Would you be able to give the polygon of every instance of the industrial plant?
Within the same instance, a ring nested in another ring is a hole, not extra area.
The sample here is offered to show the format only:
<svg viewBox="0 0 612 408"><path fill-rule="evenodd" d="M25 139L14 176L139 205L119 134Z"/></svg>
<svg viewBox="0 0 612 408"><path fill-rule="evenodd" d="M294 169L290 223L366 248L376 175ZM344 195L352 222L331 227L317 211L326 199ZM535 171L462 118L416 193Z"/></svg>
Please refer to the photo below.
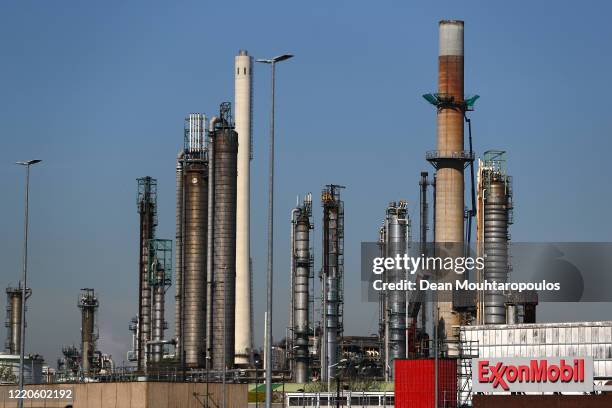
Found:
<svg viewBox="0 0 612 408"><path fill-rule="evenodd" d="M289 305L275 302L275 310L288 309L288 325L272 316L274 328L285 332L284 338L267 339L268 347L254 335L254 325L263 326L263 317L255 314L252 300L265 294L254 292L254 274L263 279L264 271L252 270L251 240L264 238L264 231L251 230L251 163L253 159L253 57L241 49L233 62L234 102L220 102L216 113L187 113L175 138L177 150L167 155L175 164L176 186L164 186L164 191L175 190L176 214L174 239L158 237L158 178L143 176L135 182L136 210L127 208L138 227L138 249L131 279L137 286L137 308L125 315L125 325L132 339L127 356L113 356L99 349L99 310L105 308L104 295L95 288L82 288L75 306L80 315L80 342L57 347L62 356L54 367L28 349L24 362L20 362L26 300L43 288L7 287L5 354L0 354L0 364L9 367L2 377L1 407L17 406L5 396L19 384L20 367L25 367L25 389L73 390L75 407L290 407L484 407L501 392L507 399L533 395L559 400L565 394L585 394L611 405L612 355L612 322L538 323L536 311L540 300L537 291L467 290L438 295L427 291L381 290L367 306L377 313L376 334L345 335L345 317L353 313L346 305L345 275L357 276L357 271L345 271L345 226L357 221L345 214L346 190L332 174L327 185L298 186L302 194L289 214L275 214L276 220L283 220L290 249L290 265L275 266L274 274L288 274L289 287L275 287L275 291L289 294ZM390 204L367 216L381 226L368 237L380 258L397 258L409 253L435 257L443 248L449 258L465 257L467 252L483 259L484 268L460 279L480 282L508 283L513 271L510 245L514 203L513 180L504 146L493 146L479 154L473 148L471 117L479 96L465 96L464 88L464 21L444 20L439 22L438 90L423 96L436 118L437 133L424 157L418 185L406 186L403 196L384 198ZM544 388L534 380L518 380L520 371L540 367L554 367L573 372L558 389L551 377ZM496 383L475 383L486 376L488 364L515 364L517 373L506 389L496 389ZM379 277L384 283L438 279L423 269L411 274L392 266ZM411 217L408 203L417 203L418 216ZM168 325L168 314L174 313L174 328ZM574 379L583 388L571 388ZM64 398L61 406L74 406Z"/></svg>

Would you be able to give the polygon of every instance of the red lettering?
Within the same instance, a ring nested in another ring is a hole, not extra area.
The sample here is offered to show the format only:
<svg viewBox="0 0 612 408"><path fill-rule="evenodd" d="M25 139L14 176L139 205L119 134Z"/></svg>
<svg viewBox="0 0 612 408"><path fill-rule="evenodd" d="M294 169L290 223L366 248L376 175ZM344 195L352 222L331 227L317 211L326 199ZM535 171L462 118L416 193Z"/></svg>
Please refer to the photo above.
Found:
<svg viewBox="0 0 612 408"><path fill-rule="evenodd" d="M545 374L547 369L547 360L541 360L538 367L538 360L531 360L530 363L531 373L530 378L530 382L542 382L542 381L546 382Z"/></svg>
<svg viewBox="0 0 612 408"><path fill-rule="evenodd" d="M518 367L518 371L519 373L518 378L519 382L525 382L525 381L529 382L529 367L525 365L521 365Z"/></svg>
<svg viewBox="0 0 612 408"><path fill-rule="evenodd" d="M561 382L565 383L585 381L585 364L584 359L574 359L571 365L566 359L560 359L558 364L549 364L547 359L543 359L538 360L534 359L529 361L529 365L506 365L501 360L492 365L490 360L478 360L478 381L481 383L490 383L493 389L500 388L506 391L510 390L509 384L528 382L534 383L552 383Z"/></svg>
<svg viewBox="0 0 612 408"><path fill-rule="evenodd" d="M571 382L572 378L573 378L574 370L572 366L568 365L564 359L563 358L560 362L560 372L561 370L560 377L562 382L566 383Z"/></svg>
<svg viewBox="0 0 612 408"><path fill-rule="evenodd" d="M506 377L508 382L513 383L515 382L518 376L518 370L516 366L512 365L510 366L508 366L506 372Z"/></svg>
<svg viewBox="0 0 612 408"><path fill-rule="evenodd" d="M501 361L494 366L490 368L490 370L492 375L489 380L492 384L493 388L500 387L506 391L510 389L509 388L506 382L503 377L505 372L507 368Z"/></svg>
<svg viewBox="0 0 612 408"><path fill-rule="evenodd" d="M557 382L560 376L560 371L559 367L555 365L551 365L548 369L548 380L551 382Z"/></svg>
<svg viewBox="0 0 612 408"><path fill-rule="evenodd" d="M483 360L478 362L478 381L482 383L488 383L490 378L484 375L489 372L488 368L489 364L489 360Z"/></svg>

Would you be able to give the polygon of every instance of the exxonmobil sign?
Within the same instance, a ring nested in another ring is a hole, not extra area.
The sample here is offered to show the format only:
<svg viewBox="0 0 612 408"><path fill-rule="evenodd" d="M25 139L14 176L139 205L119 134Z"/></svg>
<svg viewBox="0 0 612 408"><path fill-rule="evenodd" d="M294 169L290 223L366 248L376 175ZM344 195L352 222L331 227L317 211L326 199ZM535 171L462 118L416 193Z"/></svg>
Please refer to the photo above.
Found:
<svg viewBox="0 0 612 408"><path fill-rule="evenodd" d="M480 358L472 359L472 392L480 392L586 392L593 391L593 362L592 357L541 357L539 358Z"/></svg>

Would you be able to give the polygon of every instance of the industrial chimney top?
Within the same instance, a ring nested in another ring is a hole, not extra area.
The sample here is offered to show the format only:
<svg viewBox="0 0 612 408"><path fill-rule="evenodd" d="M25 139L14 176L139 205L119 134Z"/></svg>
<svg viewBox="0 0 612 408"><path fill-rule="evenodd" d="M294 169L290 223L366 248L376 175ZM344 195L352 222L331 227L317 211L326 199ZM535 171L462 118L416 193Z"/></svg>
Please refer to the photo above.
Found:
<svg viewBox="0 0 612 408"><path fill-rule="evenodd" d="M440 25L445 24L449 24L464 25L464 21L462 20L440 20L439 23Z"/></svg>

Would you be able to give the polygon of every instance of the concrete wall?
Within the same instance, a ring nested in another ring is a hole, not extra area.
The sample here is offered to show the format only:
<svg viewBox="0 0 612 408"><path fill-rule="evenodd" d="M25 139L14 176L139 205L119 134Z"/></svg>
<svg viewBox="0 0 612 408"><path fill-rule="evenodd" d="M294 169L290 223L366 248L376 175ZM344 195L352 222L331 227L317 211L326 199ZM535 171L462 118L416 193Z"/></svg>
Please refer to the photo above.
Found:
<svg viewBox="0 0 612 408"><path fill-rule="evenodd" d="M73 391L73 400L35 399L24 399L24 408L64 408L70 404L75 408L206 408L207 400L211 408L220 407L222 403L223 388L222 384L209 384L207 394L207 385L203 383L130 382L117 382L113 383L49 384L26 386L26 389L41 390L50 390L69 389ZM226 407L231 408L243 408L247 406L247 384L228 384L226 392ZM0 390L0 408L17 408L17 400L10 398L9 391L18 389L16 385L1 385Z"/></svg>

